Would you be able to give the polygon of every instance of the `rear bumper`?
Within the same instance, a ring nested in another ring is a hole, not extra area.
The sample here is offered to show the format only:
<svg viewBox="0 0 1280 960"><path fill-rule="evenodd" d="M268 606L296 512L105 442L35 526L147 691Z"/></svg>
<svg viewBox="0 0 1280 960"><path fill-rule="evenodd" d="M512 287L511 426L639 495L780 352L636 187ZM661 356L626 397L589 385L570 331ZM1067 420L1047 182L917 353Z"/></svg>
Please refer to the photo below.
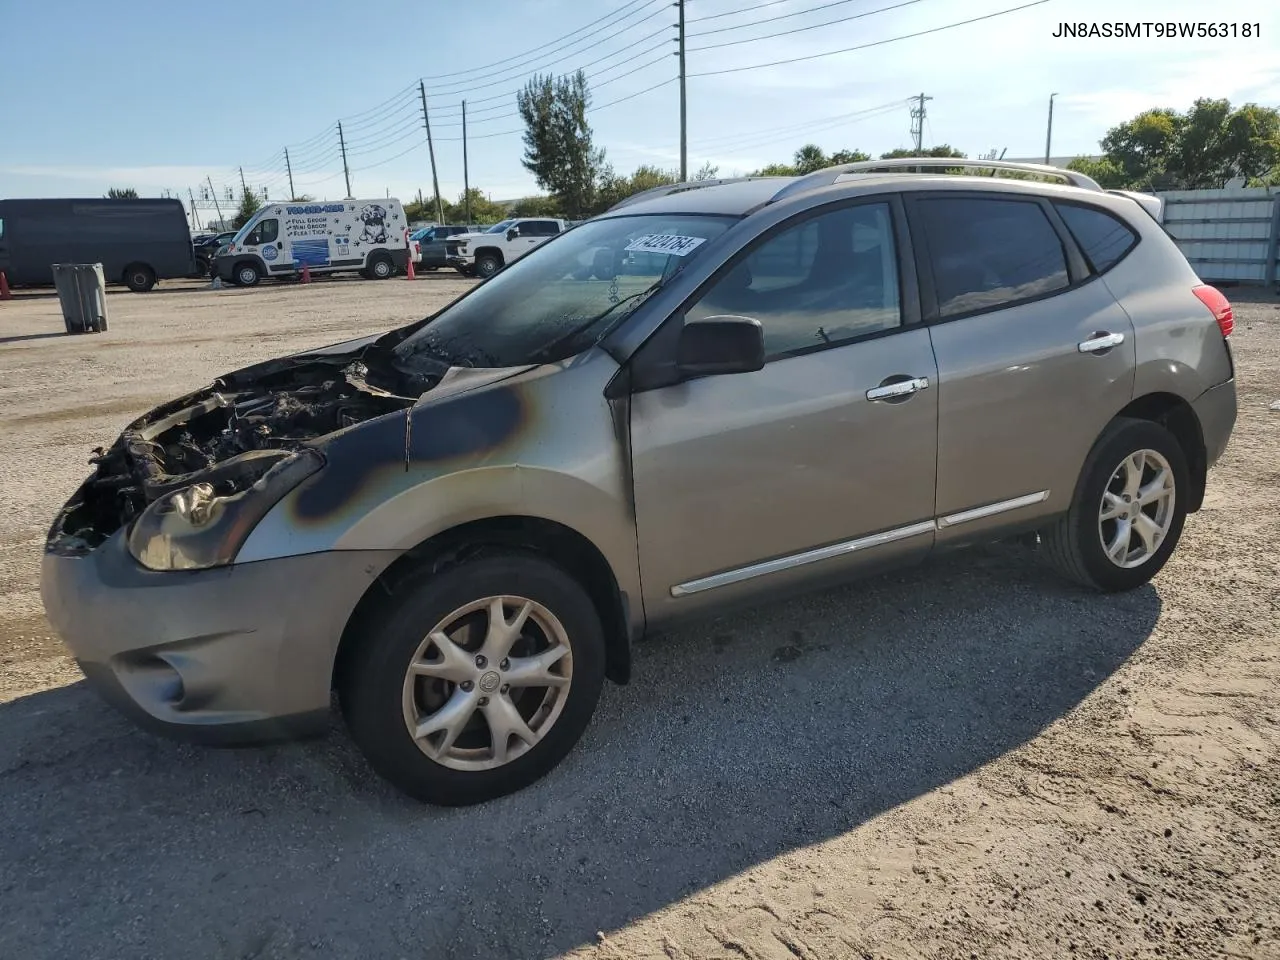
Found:
<svg viewBox="0 0 1280 960"><path fill-rule="evenodd" d="M1200 423L1206 452L1206 465L1211 467L1221 458L1228 444L1237 416L1237 398L1235 381L1232 379L1208 390L1193 402L1192 406Z"/></svg>
<svg viewBox="0 0 1280 960"><path fill-rule="evenodd" d="M333 662L347 619L367 587L395 559L394 551L328 552L256 562L208 571L157 572L144 569L130 556L121 532L85 557L46 553L42 567L42 595L47 615L95 689L107 700L147 728L170 735L210 742L244 742L288 738L323 729L327 723Z"/></svg>

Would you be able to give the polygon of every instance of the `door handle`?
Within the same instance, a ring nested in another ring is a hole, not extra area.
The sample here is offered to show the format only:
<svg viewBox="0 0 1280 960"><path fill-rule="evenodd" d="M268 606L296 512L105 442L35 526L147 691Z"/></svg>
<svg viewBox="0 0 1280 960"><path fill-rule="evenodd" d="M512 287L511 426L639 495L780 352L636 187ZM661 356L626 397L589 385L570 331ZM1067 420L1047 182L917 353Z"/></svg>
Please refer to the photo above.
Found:
<svg viewBox="0 0 1280 960"><path fill-rule="evenodd" d="M907 397L929 387L929 381L927 377L917 377L872 388L866 391L866 396L869 401L881 401Z"/></svg>
<svg viewBox="0 0 1280 960"><path fill-rule="evenodd" d="M1078 352L1083 353L1094 353L1110 349L1123 343L1125 339L1124 334L1120 333L1099 333L1083 341L1078 344Z"/></svg>

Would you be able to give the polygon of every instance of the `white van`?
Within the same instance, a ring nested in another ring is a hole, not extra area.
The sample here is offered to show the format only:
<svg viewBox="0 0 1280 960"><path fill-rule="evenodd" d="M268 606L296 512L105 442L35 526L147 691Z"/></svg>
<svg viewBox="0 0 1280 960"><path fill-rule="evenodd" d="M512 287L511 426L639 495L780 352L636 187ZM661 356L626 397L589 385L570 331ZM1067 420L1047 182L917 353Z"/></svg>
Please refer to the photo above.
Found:
<svg viewBox="0 0 1280 960"><path fill-rule="evenodd" d="M358 271L368 279L387 279L407 267L409 252L407 220L399 199L382 199L270 204L257 212L238 232L227 249L214 258L213 275L242 286L252 286L269 276L295 276L306 266L311 274Z"/></svg>

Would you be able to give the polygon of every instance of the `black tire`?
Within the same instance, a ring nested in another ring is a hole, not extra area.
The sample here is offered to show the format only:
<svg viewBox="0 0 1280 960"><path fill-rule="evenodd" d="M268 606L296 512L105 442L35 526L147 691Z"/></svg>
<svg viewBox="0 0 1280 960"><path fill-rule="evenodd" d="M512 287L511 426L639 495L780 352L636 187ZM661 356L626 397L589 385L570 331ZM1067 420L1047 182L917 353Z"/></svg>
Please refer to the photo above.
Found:
<svg viewBox="0 0 1280 960"><path fill-rule="evenodd" d="M503 265L500 258L496 255L487 253L477 257L474 267L474 275L478 276L482 279L486 279L492 276L501 269Z"/></svg>
<svg viewBox="0 0 1280 960"><path fill-rule="evenodd" d="M196 269L195 274L196 278L206 278L210 276L212 269L212 264L208 259L199 255L196 259Z"/></svg>
<svg viewBox="0 0 1280 960"><path fill-rule="evenodd" d="M243 261L235 266L233 277L235 283L239 286L250 287L255 286L262 280L262 270L254 261Z"/></svg>
<svg viewBox="0 0 1280 960"><path fill-rule="evenodd" d="M148 292L155 286L156 276L152 268L145 264L131 264L124 270L124 282L129 289L134 292Z"/></svg>
<svg viewBox="0 0 1280 960"><path fill-rule="evenodd" d="M1115 592L1133 589L1150 581L1165 564L1179 541L1186 517L1190 483L1186 455L1174 435L1156 422L1118 417L1106 428L1086 460L1069 510L1051 526L1041 531L1041 544L1047 559L1063 575L1085 586L1105 592ZM1170 526L1158 546L1140 565L1125 568L1110 560L1103 545L1099 517L1104 494L1114 474L1126 458L1143 450L1155 451L1166 460L1173 474L1174 494Z"/></svg>
<svg viewBox="0 0 1280 960"><path fill-rule="evenodd" d="M381 254L370 259L364 275L370 280L381 280L390 279L396 272L395 266L389 257Z"/></svg>
<svg viewBox="0 0 1280 960"><path fill-rule="evenodd" d="M435 574L425 570L397 587L385 605L357 627L356 644L339 677L339 699L351 736L379 774L410 796L428 803L451 806L479 803L522 789L544 776L569 753L589 723L604 680L605 642L597 610L582 586L558 566L535 555L505 552L491 554ZM572 657L572 678L564 704L549 730L528 750L502 766L481 770L459 770L436 761L419 748L409 731L401 705L408 664L423 641L424 631L470 602L497 595L515 595L543 605L563 625Z"/></svg>

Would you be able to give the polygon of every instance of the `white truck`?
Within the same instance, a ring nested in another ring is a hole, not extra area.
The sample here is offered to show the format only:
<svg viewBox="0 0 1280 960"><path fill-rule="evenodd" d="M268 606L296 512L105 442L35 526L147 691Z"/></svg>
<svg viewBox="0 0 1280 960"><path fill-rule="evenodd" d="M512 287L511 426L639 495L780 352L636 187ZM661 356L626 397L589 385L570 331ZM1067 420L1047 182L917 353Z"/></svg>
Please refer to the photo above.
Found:
<svg viewBox="0 0 1280 960"><path fill-rule="evenodd" d="M541 244L567 230L570 224L563 219L545 218L513 218L498 223L481 232L463 234L449 238L446 242L446 264L466 276L490 277L499 270Z"/></svg>
<svg viewBox="0 0 1280 960"><path fill-rule="evenodd" d="M386 279L407 268L409 253L407 221L399 199L381 198L368 200L350 199L344 201L271 203L258 211L236 234L228 248L215 256L213 274L241 286L254 286L266 276L297 276L305 267L313 274L358 271L368 279Z"/></svg>

